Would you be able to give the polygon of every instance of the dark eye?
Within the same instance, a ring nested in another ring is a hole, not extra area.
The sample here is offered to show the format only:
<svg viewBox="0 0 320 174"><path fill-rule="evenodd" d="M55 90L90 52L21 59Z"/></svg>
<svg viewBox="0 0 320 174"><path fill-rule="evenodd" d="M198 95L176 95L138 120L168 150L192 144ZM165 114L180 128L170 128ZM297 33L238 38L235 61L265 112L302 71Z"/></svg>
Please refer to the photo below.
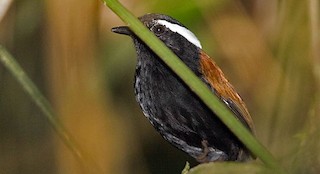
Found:
<svg viewBox="0 0 320 174"><path fill-rule="evenodd" d="M165 31L165 27L162 25L157 25L153 27L152 30L155 34L161 34Z"/></svg>

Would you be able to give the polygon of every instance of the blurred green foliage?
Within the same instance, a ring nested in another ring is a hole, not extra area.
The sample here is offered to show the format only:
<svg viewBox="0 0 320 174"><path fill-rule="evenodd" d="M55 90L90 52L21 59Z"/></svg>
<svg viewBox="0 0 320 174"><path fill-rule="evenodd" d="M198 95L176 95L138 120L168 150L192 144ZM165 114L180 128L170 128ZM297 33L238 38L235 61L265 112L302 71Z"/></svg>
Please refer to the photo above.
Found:
<svg viewBox="0 0 320 174"><path fill-rule="evenodd" d="M6 46L39 88L51 102L70 131L104 171L116 173L180 173L187 161L191 162L191 166L196 166L196 162L168 144L156 133L142 114L134 99L133 88L133 76L135 64L135 52L130 39L112 34L109 28L122 24L120 20L99 1L44 1L25 0L12 2L4 17L0 19L0 44ZM192 30L202 42L204 49L221 67L244 99L254 120L257 131L257 136L290 173L316 173L320 171L319 165L320 133L318 125L320 121L319 113L319 74L319 4L316 0L302 1L297 0L243 1L204 0L200 1L148 1L140 0L128 1L122 0L124 4L138 16L151 12L165 13L175 17ZM59 142L44 116L23 91L11 74L0 64L0 173L12 174L19 173L78 173L82 170L70 170L79 167L72 157L65 156L69 153ZM256 171L259 160L247 167L235 166L244 170ZM223 164L218 164L216 172L221 173L225 170Z"/></svg>

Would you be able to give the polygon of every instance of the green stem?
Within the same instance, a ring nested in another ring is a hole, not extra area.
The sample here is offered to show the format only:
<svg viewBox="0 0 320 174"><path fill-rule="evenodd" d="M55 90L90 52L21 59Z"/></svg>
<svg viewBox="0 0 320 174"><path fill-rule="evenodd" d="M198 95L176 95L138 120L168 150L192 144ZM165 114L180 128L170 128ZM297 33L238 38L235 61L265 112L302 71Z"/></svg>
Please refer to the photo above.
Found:
<svg viewBox="0 0 320 174"><path fill-rule="evenodd" d="M26 74L21 67L15 60L12 55L10 55L0 44L0 60L22 86L25 91L26 91L48 119L51 124L59 136L71 151L76 158L76 159L80 161L83 166L88 170L88 167L85 165L89 158L85 158L84 153L76 143L70 134L55 115L52 108L50 104Z"/></svg>
<svg viewBox="0 0 320 174"><path fill-rule="evenodd" d="M218 116L225 124L246 146L249 150L259 158L268 166L272 168L282 170L275 158L272 155L245 127L234 117L234 115L209 89L186 65L153 34L133 15L120 3L116 0L103 0L105 4L125 22L135 34L151 48L172 70L192 89L211 110L215 112Z"/></svg>

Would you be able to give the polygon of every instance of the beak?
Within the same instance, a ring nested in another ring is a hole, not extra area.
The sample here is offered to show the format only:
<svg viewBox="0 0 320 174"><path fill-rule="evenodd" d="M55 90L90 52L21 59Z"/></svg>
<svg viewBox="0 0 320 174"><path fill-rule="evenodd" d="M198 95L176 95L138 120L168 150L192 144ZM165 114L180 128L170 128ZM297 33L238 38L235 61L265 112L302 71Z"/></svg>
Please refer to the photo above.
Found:
<svg viewBox="0 0 320 174"><path fill-rule="evenodd" d="M115 27L110 30L115 33L122 34L130 36L134 34L133 33L130 29L129 27L125 26L118 26L120 27Z"/></svg>

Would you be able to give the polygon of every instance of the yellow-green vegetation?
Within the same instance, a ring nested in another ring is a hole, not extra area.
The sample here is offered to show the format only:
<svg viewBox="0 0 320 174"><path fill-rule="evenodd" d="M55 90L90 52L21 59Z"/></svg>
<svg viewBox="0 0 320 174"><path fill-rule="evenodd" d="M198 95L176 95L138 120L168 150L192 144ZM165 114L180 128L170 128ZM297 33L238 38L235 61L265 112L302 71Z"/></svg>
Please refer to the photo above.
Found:
<svg viewBox="0 0 320 174"><path fill-rule="evenodd" d="M0 11L0 42L1 46L0 82L0 173L90 173L182 173L198 174L211 173L278 173L282 168L287 173L319 173L320 135L319 125L320 57L320 23L319 2L315 0L302 1L298 0L242 1L217 0L189 1L171 1L167 0L155 1L138 0L132 1L125 0L119 1L136 16L151 12L165 13L179 20L194 32L202 43L203 48L220 66L245 101L255 123L257 141L241 131L242 127L232 121L227 124L244 143L257 155L258 159L249 163L215 163L196 166L194 161L162 140L145 119L134 100L133 91L133 81L134 67L136 62L134 49L130 39L109 32L112 27L130 23L130 16L121 16L125 23L100 1L35 1L29 0L13 2L8 0ZM207 97L208 103L214 103L213 109L219 109L219 104ZM8 65L9 59L19 69L13 70ZM107 1L113 10L119 7L111 5L118 1ZM231 115L226 111L221 107L221 115ZM182 75L187 81L189 74L182 71ZM190 167L184 167L186 161L190 161ZM172 62L173 67L180 63ZM25 91L33 97L26 95Z"/></svg>

